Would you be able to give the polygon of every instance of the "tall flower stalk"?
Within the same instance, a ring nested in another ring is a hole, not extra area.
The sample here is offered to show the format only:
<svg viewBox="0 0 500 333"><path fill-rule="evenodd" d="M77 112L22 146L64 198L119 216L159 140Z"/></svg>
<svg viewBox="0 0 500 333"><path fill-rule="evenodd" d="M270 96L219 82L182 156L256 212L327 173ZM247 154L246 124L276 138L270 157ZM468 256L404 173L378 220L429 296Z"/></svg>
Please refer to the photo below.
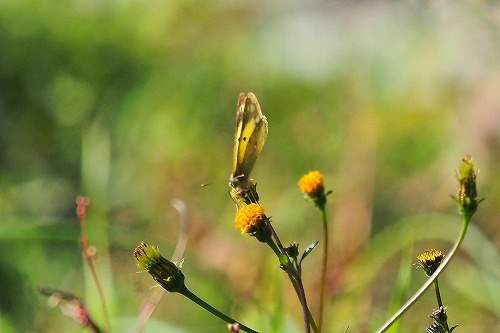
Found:
<svg viewBox="0 0 500 333"><path fill-rule="evenodd" d="M143 242L134 250L134 255L138 263L138 266L150 274L155 281L168 292L174 293L178 293L186 297L214 315L231 325L237 323L240 330L244 332L255 333L258 332L240 323L216 309L189 290L185 284L185 277L181 270L181 263L174 263L161 256L159 248L155 246L149 246Z"/></svg>
<svg viewBox="0 0 500 333"><path fill-rule="evenodd" d="M328 224L326 210L327 195L332 192L325 193L324 184L324 176L318 171L311 171L301 178L298 183L300 189L304 194L305 198L311 200L312 202L320 211L322 219L323 235L323 250L321 272L319 307L318 332L322 332L322 328L324 315L324 309L327 277L329 238Z"/></svg>
<svg viewBox="0 0 500 333"><path fill-rule="evenodd" d="M260 242L265 243L271 248L278 258L281 267L287 274L296 292L302 307L304 319L305 333L312 331L317 332L317 327L310 313L302 281L299 267L294 266L289 254L283 246L277 234L271 224L269 219L265 214L264 208L259 203L251 203L247 204L242 204L235 218L235 226L243 233L249 234L257 238Z"/></svg>
<svg viewBox="0 0 500 333"><path fill-rule="evenodd" d="M472 217L477 210L479 203L485 199L477 199L477 194L476 183L477 173L474 169L474 164L470 155L465 155L457 171L456 177L459 183L459 187L457 193L457 197L452 196L458 206L459 213L462 217L462 225L460 233L452 248L440 265L419 290L384 324L377 331L377 333L383 333L412 306L435 281L447 266L462 244Z"/></svg>
<svg viewBox="0 0 500 333"><path fill-rule="evenodd" d="M86 261L97 289L102 309L105 322L105 331L109 333L111 327L108 310L104 293L97 269L96 270L95 258L97 254L97 250L94 246L90 246L87 234L86 224L87 222L87 209L91 202L89 198L81 196L76 197L77 206L76 210L76 214L80 224L81 231L80 244L83 256Z"/></svg>
<svg viewBox="0 0 500 333"><path fill-rule="evenodd" d="M454 326L450 328L448 324L446 312L446 307L444 307L437 277L434 281L434 286L438 309L434 311L430 316L435 322L426 330L430 333L451 333L458 325ZM437 269L441 263L444 257L440 250L431 249L422 253L418 256L418 267L422 269L429 278Z"/></svg>

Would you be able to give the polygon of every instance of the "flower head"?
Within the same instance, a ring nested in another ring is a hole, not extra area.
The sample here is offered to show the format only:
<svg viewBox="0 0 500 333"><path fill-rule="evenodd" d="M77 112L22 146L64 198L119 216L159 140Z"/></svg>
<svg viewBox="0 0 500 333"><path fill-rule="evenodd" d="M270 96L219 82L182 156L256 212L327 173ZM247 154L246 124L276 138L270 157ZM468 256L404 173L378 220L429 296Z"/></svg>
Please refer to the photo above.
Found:
<svg viewBox="0 0 500 333"><path fill-rule="evenodd" d="M431 249L420 254L417 258L419 267L423 269L427 276L430 276L436 271L444 257L444 256L441 251L435 250L436 249Z"/></svg>
<svg viewBox="0 0 500 333"><path fill-rule="evenodd" d="M324 176L318 171L311 171L306 174L299 180L298 185L300 189L304 194L305 198L310 198L317 207L321 209L325 208L326 202L326 196L331 192L325 193L324 184Z"/></svg>
<svg viewBox="0 0 500 333"><path fill-rule="evenodd" d="M311 171L305 175L299 180L298 185L301 191L302 192L310 197L314 197L324 192L324 176L318 171Z"/></svg>
<svg viewBox="0 0 500 333"><path fill-rule="evenodd" d="M483 199L478 200L477 197L476 181L477 173L474 169L474 164L471 155L466 155L462 160L462 162L459 167L456 177L459 182L459 187L457 195L457 198L454 198L458 204L460 213L465 216L470 217L476 212L478 205Z"/></svg>
<svg viewBox="0 0 500 333"><path fill-rule="evenodd" d="M156 282L169 292L180 292L185 289L184 280L184 276L179 266L161 256L158 246L149 246L143 242L134 250L134 255L138 262L138 266L150 274Z"/></svg>
<svg viewBox="0 0 500 333"><path fill-rule="evenodd" d="M240 230L243 233L247 233L251 234L259 239L259 241L266 241L270 235L267 225L268 218L265 214L265 209L257 203L252 203L248 205L242 205L237 214L235 218L235 222L236 228Z"/></svg>
<svg viewBox="0 0 500 333"><path fill-rule="evenodd" d="M260 225L265 221L266 217L264 208L258 204L252 203L248 205L243 205L241 209L237 213L235 220L236 227L243 233L250 233L255 232Z"/></svg>

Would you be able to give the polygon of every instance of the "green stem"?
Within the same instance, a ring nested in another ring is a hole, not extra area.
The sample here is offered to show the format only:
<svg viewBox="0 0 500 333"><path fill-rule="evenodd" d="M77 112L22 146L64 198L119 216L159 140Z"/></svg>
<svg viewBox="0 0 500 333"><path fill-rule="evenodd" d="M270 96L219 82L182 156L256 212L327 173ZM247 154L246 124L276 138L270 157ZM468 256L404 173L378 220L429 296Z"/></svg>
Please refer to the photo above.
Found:
<svg viewBox="0 0 500 333"><path fill-rule="evenodd" d="M301 298L301 294L303 294L305 300L305 293L303 289L303 286L301 278L299 276L299 280L294 279L292 273L288 271L287 272L288 276L302 305L304 310L304 305L302 302ZM305 325L310 325L312 329L313 332L318 332L318 328L310 311L307 305L307 303L305 303L305 307L307 311L308 312L303 315L306 316L307 313L307 319L305 318Z"/></svg>
<svg viewBox="0 0 500 333"><path fill-rule="evenodd" d="M191 292L188 288L184 286L183 290L179 291L180 293L188 298L214 315L218 317L226 322L230 324L238 323L241 331L252 333L258 333L258 332L240 323L221 312L216 309Z"/></svg>
<svg viewBox="0 0 500 333"><path fill-rule="evenodd" d="M98 275L95 265L94 257L88 256L86 252L84 255L87 261L87 263L91 273L98 292L99 298L100 299L106 327L105 332L109 332L110 330L109 313L108 313L104 294Z"/></svg>
<svg viewBox="0 0 500 333"><path fill-rule="evenodd" d="M327 218L326 213L326 209L324 207L320 208L322 217L323 227L323 259L322 264L321 279L320 283L321 287L320 293L319 308L318 333L321 333L322 329L324 312L324 307L326 287L327 269L328 260L329 236Z"/></svg>
<svg viewBox="0 0 500 333"><path fill-rule="evenodd" d="M435 279L434 284L436 296L438 307L439 308L443 306L442 300L439 288L438 280L436 277L436 281Z"/></svg>
<svg viewBox="0 0 500 333"><path fill-rule="evenodd" d="M86 261L88 266L91 273L92 278L94 282L98 292L98 296L101 303L101 306L105 323L105 332L110 332L110 327L109 314L108 312L104 294L99 278L95 263L94 256L89 249L89 243L87 233L86 224L87 220L84 216L80 221L81 236L80 241L81 246L82 250L82 254ZM95 323L92 322L90 326L95 332Z"/></svg>
<svg viewBox="0 0 500 333"><path fill-rule="evenodd" d="M296 280L297 280L299 295L299 299L300 299L303 311L305 330L306 333L311 333L310 314L306 299L302 281L300 275L297 275Z"/></svg>
<svg viewBox="0 0 500 333"><path fill-rule="evenodd" d="M394 322L402 316L423 294L433 283L439 276L454 256L461 245L465 237L466 232L470 221L471 216L467 216L464 214L462 221L462 229L460 234L457 240L447 256L445 258L438 268L429 278L421 288L399 309L377 332L378 333L384 332L394 324Z"/></svg>
<svg viewBox="0 0 500 333"><path fill-rule="evenodd" d="M267 241L267 243L275 253L278 257L280 263L283 267L289 278L293 286L301 304L303 310L304 320L305 329L306 333L310 333L311 326L314 333L316 333L318 329L316 324L308 307L304 289L302 281L297 271L293 266L288 256L285 251L283 246L279 238L271 224L268 221L268 225L271 231L273 237Z"/></svg>

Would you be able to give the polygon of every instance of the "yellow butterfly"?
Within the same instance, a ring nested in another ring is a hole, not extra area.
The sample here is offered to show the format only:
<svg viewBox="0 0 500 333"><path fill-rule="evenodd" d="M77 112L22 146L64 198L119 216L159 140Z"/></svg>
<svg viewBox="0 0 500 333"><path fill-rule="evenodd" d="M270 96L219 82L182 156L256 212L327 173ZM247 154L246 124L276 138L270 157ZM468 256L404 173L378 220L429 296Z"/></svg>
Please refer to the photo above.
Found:
<svg viewBox="0 0 500 333"><path fill-rule="evenodd" d="M244 94L240 93L238 101L236 119L236 126L233 155L233 168L230 177L230 194L233 199L238 205L242 202L247 203L254 202L258 202L258 198L253 181L250 177L250 173L265 143L268 132L268 123L266 118L262 113L259 103L256 97L253 93Z"/></svg>

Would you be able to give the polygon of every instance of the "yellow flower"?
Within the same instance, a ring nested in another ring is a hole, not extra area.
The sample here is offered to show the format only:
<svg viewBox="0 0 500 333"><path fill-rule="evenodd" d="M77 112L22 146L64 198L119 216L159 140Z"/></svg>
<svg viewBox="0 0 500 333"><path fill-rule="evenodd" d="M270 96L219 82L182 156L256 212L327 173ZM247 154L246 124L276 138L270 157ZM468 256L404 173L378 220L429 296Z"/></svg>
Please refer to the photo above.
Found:
<svg viewBox="0 0 500 333"><path fill-rule="evenodd" d="M242 205L235 218L235 224L237 229L238 229L243 233L254 233L265 224L267 217L266 217L264 208L258 204L252 203L248 205Z"/></svg>
<svg viewBox="0 0 500 333"><path fill-rule="evenodd" d="M436 271L444 257L444 256L441 251L435 250L436 249L431 249L420 254L417 258L419 262L419 267L423 269L426 273L429 277L430 276Z"/></svg>
<svg viewBox="0 0 500 333"><path fill-rule="evenodd" d="M311 171L300 178L299 183L299 187L301 192L311 197L315 197L316 196L324 191L323 182L323 175L318 171Z"/></svg>
<svg viewBox="0 0 500 333"><path fill-rule="evenodd" d="M323 211L325 208L327 200L327 196L332 192L330 190L325 194L324 183L324 176L318 171L310 171L299 180L298 185L301 191L303 192L306 199L310 199L316 207Z"/></svg>
<svg viewBox="0 0 500 333"><path fill-rule="evenodd" d="M324 185L323 175L318 171L311 171L305 175L299 180L298 185L301 191L302 192L312 198L316 197L320 195L324 192Z"/></svg>

